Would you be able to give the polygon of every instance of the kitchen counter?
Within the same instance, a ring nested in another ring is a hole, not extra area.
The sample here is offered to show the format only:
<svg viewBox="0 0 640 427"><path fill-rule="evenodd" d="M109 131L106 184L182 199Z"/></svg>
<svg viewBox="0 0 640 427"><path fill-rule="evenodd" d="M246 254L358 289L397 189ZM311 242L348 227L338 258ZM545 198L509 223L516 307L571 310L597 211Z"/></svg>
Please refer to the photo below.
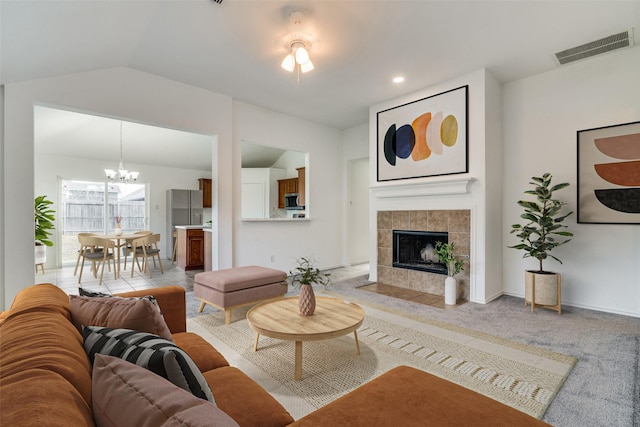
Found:
<svg viewBox="0 0 640 427"><path fill-rule="evenodd" d="M201 225L176 225L175 228L178 229L205 229L205 226Z"/></svg>

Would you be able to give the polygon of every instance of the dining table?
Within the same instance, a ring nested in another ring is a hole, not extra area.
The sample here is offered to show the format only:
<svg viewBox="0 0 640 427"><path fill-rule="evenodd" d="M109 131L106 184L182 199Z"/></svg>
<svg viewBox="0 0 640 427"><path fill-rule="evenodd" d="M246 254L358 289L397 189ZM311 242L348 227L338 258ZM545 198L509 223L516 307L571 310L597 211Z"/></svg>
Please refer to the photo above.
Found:
<svg viewBox="0 0 640 427"><path fill-rule="evenodd" d="M109 234L104 234L96 235L96 237L107 239L115 241L116 246L117 250L116 261L116 273L115 275L118 280L120 277L120 255L122 247L127 244L127 241L131 241L135 239L143 237L135 232L124 232L120 234L113 233Z"/></svg>

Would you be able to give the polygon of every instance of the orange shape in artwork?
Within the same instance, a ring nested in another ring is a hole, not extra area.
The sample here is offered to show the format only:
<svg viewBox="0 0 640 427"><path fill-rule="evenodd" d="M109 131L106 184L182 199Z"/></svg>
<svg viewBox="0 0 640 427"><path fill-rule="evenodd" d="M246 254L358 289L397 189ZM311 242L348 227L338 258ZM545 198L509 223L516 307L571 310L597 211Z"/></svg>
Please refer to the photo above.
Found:
<svg viewBox="0 0 640 427"><path fill-rule="evenodd" d="M613 184L624 186L640 186L640 161L630 161L628 162L620 162L594 165L595 170L600 177Z"/></svg>
<svg viewBox="0 0 640 427"><path fill-rule="evenodd" d="M426 137L426 130L431 118L431 113L429 112L421 115L412 121L412 126L415 136L415 145L411 153L412 159L416 161L422 160L428 158L431 154L431 150L427 144Z"/></svg>

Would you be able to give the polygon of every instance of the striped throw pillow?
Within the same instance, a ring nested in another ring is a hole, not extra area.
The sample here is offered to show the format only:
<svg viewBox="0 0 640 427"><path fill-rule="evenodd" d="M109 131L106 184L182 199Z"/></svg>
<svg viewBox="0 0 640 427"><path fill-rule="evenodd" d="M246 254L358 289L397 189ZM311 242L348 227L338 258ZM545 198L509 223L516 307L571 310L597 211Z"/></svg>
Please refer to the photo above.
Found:
<svg viewBox="0 0 640 427"><path fill-rule="evenodd" d="M95 354L102 354L117 357L147 369L165 378L177 386L189 391L195 396L215 403L212 393L204 377L188 354L173 343L156 335L127 329L121 329L91 326L85 326L82 331L85 350L93 364Z"/></svg>

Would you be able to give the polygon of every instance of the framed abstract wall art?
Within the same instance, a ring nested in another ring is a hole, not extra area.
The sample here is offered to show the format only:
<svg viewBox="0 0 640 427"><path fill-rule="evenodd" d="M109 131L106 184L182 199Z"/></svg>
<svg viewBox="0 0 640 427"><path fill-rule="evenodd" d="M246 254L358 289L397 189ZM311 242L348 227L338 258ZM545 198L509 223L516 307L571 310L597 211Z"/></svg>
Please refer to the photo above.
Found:
<svg viewBox="0 0 640 427"><path fill-rule="evenodd" d="M577 179L578 189L577 193L578 223L627 224L640 224L640 122L629 123L577 131L578 174Z"/></svg>
<svg viewBox="0 0 640 427"><path fill-rule="evenodd" d="M377 181L385 181L465 173L468 171L468 86L464 86L388 109L377 113Z"/></svg>

